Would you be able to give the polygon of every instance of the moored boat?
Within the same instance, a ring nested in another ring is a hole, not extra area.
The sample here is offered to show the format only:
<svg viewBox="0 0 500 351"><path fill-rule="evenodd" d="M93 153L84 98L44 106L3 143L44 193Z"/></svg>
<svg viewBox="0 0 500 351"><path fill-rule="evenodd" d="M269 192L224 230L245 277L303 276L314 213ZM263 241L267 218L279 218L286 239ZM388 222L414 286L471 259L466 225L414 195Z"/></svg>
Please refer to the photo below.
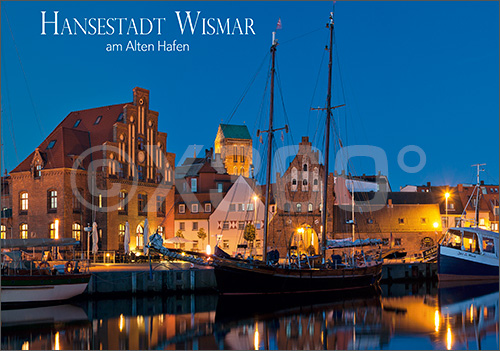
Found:
<svg viewBox="0 0 500 351"><path fill-rule="evenodd" d="M60 247L78 244L74 239L1 239L2 249L11 249L2 253L2 259L1 292L0 297L2 306L17 304L44 303L67 300L83 293L87 286L91 276L87 267L83 265L82 261L74 259L49 261L44 259L36 261L35 256L21 249L48 247Z"/></svg>

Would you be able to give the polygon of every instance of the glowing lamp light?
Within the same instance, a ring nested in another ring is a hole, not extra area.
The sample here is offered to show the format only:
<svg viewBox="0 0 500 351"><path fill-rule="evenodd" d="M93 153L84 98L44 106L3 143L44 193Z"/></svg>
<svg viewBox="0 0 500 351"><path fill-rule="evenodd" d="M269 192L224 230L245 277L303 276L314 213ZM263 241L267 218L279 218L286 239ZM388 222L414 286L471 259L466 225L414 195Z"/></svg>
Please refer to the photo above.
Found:
<svg viewBox="0 0 500 351"><path fill-rule="evenodd" d="M124 316L122 313L119 318L119 331L122 332L124 327L124 323L125 321Z"/></svg>
<svg viewBox="0 0 500 351"><path fill-rule="evenodd" d="M445 193L445 197L447 200L450 196L450 193L448 192Z"/></svg>
<svg viewBox="0 0 500 351"><path fill-rule="evenodd" d="M56 332L55 337L54 346L54 350L60 350L60 337L59 332Z"/></svg>
<svg viewBox="0 0 500 351"><path fill-rule="evenodd" d="M433 225L434 228L438 228L439 225L438 222L434 222Z"/></svg>
<svg viewBox="0 0 500 351"><path fill-rule="evenodd" d="M296 231L299 233L303 234L304 232L304 228L300 228Z"/></svg>
<svg viewBox="0 0 500 351"><path fill-rule="evenodd" d="M210 255L211 253L211 246L209 245L206 246L206 251L207 255Z"/></svg>
<svg viewBox="0 0 500 351"><path fill-rule="evenodd" d="M59 239L59 221L57 218L54 223L55 225L55 239Z"/></svg>
<svg viewBox="0 0 500 351"><path fill-rule="evenodd" d="M254 195L256 196L253 196L253 200L256 201L258 200L258 196Z"/></svg>

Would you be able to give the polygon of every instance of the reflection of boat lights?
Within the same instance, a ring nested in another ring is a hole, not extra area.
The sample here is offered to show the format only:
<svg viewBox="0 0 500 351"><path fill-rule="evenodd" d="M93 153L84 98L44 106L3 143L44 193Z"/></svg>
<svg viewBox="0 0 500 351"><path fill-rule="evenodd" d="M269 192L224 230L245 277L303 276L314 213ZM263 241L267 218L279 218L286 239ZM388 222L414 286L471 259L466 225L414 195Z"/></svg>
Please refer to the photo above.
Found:
<svg viewBox="0 0 500 351"><path fill-rule="evenodd" d="M164 316L165 315L161 314L159 316L159 321L160 325L162 325L164 321Z"/></svg>
<svg viewBox="0 0 500 351"><path fill-rule="evenodd" d="M142 315L138 315L140 316L137 316L137 324L139 325L143 325L144 323L144 317Z"/></svg>
<svg viewBox="0 0 500 351"><path fill-rule="evenodd" d="M472 304L471 303L470 310L470 322L473 323L474 317L474 308Z"/></svg>
<svg viewBox="0 0 500 351"><path fill-rule="evenodd" d="M322 331L320 335L321 341L322 346L324 342L324 331Z"/></svg>
<svg viewBox="0 0 500 351"><path fill-rule="evenodd" d="M60 350L60 343L59 336L59 332L56 332L55 336L54 349L55 350Z"/></svg>
<svg viewBox="0 0 500 351"><path fill-rule="evenodd" d="M447 330L447 350L451 350L452 348L452 338L451 329L448 325Z"/></svg>
<svg viewBox="0 0 500 351"><path fill-rule="evenodd" d="M488 316L488 311L487 307L484 307L483 312L484 319L486 319Z"/></svg>
<svg viewBox="0 0 500 351"><path fill-rule="evenodd" d="M121 314L119 318L119 331L121 332L123 331L124 323L125 322L123 314Z"/></svg>
<svg viewBox="0 0 500 351"><path fill-rule="evenodd" d="M29 343L30 342L26 341L22 344L22 350L29 350Z"/></svg>
<svg viewBox="0 0 500 351"><path fill-rule="evenodd" d="M440 322L440 318L439 311L437 310L435 310L434 322L435 324L435 332L438 332L439 330Z"/></svg>
<svg viewBox="0 0 500 351"><path fill-rule="evenodd" d="M211 253L211 246L209 245L206 246L206 251L207 255L210 255Z"/></svg>
<svg viewBox="0 0 500 351"><path fill-rule="evenodd" d="M259 336L258 325L256 322L255 326L254 337L254 350L259 350Z"/></svg>

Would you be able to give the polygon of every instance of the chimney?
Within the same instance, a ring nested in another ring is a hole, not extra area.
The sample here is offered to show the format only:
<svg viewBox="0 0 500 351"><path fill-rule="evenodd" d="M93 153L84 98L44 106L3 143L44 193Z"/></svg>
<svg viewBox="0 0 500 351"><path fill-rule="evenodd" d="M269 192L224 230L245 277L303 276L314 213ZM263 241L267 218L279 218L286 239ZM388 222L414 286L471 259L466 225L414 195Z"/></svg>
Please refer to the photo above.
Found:
<svg viewBox="0 0 500 351"><path fill-rule="evenodd" d="M484 185L484 180L481 180L480 183L482 185Z"/></svg>
<svg viewBox="0 0 500 351"><path fill-rule="evenodd" d="M457 189L459 193L463 192L463 185L462 184L458 184L457 187Z"/></svg>

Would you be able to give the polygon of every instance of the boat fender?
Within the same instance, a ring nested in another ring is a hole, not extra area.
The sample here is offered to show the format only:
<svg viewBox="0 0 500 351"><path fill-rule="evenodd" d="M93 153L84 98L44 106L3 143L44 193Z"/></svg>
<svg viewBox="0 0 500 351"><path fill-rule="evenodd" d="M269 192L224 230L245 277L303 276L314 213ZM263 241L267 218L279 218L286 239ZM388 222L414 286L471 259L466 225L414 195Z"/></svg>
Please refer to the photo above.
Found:
<svg viewBox="0 0 500 351"><path fill-rule="evenodd" d="M66 262L65 267L65 272L70 273L72 272L74 267L72 262L71 261L67 261L69 262Z"/></svg>

